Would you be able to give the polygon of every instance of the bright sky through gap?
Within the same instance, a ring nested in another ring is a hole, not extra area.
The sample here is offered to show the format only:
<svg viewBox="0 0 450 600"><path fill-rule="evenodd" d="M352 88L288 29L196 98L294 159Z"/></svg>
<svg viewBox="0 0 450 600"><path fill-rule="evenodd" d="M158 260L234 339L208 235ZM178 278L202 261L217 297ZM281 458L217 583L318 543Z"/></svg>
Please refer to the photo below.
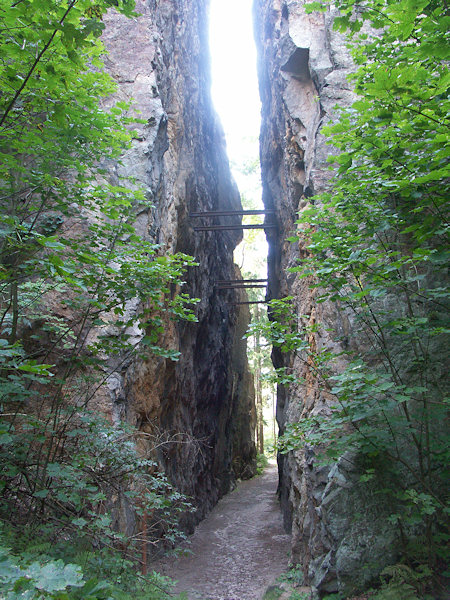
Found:
<svg viewBox="0 0 450 600"><path fill-rule="evenodd" d="M260 104L258 85L256 48L253 35L252 0L211 0L210 9L210 41L212 84L212 98L224 129L227 146L232 171L242 195L246 198L246 204L254 208L262 208L260 172L248 175L242 174L242 167L256 160L259 156ZM262 229L257 232L246 230L244 234L244 240L235 251L235 261L243 270L256 276L266 277L267 244Z"/></svg>
<svg viewBox="0 0 450 600"><path fill-rule="evenodd" d="M256 50L253 34L252 11L252 0L211 0L210 13L210 46L212 66L212 91L213 101L224 128L229 158L234 162L242 162L258 153L257 147L260 127L260 104L258 88L256 61Z"/></svg>

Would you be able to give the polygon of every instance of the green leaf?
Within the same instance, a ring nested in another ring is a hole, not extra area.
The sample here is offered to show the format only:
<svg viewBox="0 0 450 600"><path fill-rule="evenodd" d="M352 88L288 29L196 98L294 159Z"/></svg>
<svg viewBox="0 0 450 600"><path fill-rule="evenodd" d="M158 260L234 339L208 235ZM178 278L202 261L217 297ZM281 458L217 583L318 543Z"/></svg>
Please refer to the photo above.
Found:
<svg viewBox="0 0 450 600"><path fill-rule="evenodd" d="M34 492L33 496L37 498L45 498L49 495L50 491L49 489L45 489Z"/></svg>
<svg viewBox="0 0 450 600"><path fill-rule="evenodd" d="M40 364L35 361L28 361L28 362L20 364L17 368L22 371L39 375L43 375L52 377L54 374L48 370L52 368L56 365L48 364Z"/></svg>
<svg viewBox="0 0 450 600"><path fill-rule="evenodd" d="M87 525L88 521L85 519L81 518L77 518L77 519L72 520L72 524L79 528L83 528Z"/></svg>
<svg viewBox="0 0 450 600"><path fill-rule="evenodd" d="M56 560L48 563L42 566L36 562L31 564L25 571L27 577L32 578L36 588L49 593L64 590L70 586L75 587L82 587L84 584L81 568L79 566L71 564L64 565L63 560Z"/></svg>

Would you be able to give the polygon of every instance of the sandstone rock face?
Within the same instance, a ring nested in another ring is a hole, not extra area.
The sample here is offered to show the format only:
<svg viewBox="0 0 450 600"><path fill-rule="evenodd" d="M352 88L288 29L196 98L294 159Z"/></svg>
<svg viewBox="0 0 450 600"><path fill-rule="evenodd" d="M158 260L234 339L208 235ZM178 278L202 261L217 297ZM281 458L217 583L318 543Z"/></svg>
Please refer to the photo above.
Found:
<svg viewBox="0 0 450 600"><path fill-rule="evenodd" d="M182 252L194 256L200 265L189 270L184 291L199 299L196 309L197 322L167 323L162 345L182 353L178 363L160 357L134 361L110 379L107 397L112 418L127 418L157 446L157 459L173 484L192 499L197 511L186 518L185 526L190 528L230 489L236 477L248 477L255 473L255 450L253 438L254 398L242 336L250 316L232 304L239 298L233 291L217 291L215 280L237 278L232 256L240 237L240 232L194 232L189 212L241 208L240 196L230 174L222 130L211 104L207 36L207 2L203 0L137 0L136 9L140 16L129 20L115 14L109 15L103 39L109 53L106 65L118 84L117 97L122 100L134 99L134 105L146 123L138 126L138 137L111 176L132 175L152 202L153 208L144 210L136 216L136 228L140 234L162 246L162 252Z"/></svg>
<svg viewBox="0 0 450 600"><path fill-rule="evenodd" d="M261 159L264 203L267 209L275 209L278 229L269 231L269 298L294 297L298 331L304 331L313 347L340 350L325 331L332 327L341 339L346 340L353 329L350 318L331 304L315 302L315 291L309 288L310 281L299 279L286 269L299 265L306 252L301 243L289 243L285 239L295 231L297 215L308 206L312 195L326 190L333 175L327 168L326 159L333 150L322 133L322 126L336 118L334 106L349 106L355 98L346 77L354 68L343 37L331 29L335 12L305 14L306 0L256 0L255 11L262 107ZM384 510L368 492L363 493L358 484L359 475L355 457L345 456L332 468L318 466L314 448L306 446L300 450L279 457L280 479L279 493L281 497L286 527L292 528L293 560L303 564L306 582L316 587L320 594L362 588L394 554L391 532L380 530L377 517ZM300 356L290 356L273 351L275 367L288 367L302 383L279 389L277 417L282 434L286 425L307 416L330 413L330 398L320 386L311 364ZM307 334L305 330L317 323L322 324L320 333Z"/></svg>

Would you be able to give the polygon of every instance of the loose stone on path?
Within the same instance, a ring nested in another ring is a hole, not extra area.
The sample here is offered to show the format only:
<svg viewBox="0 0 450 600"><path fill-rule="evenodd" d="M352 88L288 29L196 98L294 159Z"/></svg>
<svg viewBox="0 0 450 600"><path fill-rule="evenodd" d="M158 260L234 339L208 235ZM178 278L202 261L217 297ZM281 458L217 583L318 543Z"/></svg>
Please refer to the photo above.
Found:
<svg viewBox="0 0 450 600"><path fill-rule="evenodd" d="M289 560L290 536L285 533L276 492L277 482L277 471L275 465L270 465L261 476L248 481L241 482L235 490L223 498L203 522L199 524L187 547L189 554L179 557L169 557L158 562L153 568L178 582L174 590L175 593L187 592L187 600L261 600L268 586L274 583L277 577L287 570Z"/></svg>

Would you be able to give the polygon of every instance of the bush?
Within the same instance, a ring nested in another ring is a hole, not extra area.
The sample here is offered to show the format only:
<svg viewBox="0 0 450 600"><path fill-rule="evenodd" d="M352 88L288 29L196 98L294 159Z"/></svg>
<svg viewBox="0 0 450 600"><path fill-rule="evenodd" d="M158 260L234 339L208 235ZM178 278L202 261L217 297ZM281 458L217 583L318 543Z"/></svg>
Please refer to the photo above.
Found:
<svg viewBox="0 0 450 600"><path fill-rule="evenodd" d="M257 475L261 475L262 474L269 463L268 459L265 454L257 454Z"/></svg>
<svg viewBox="0 0 450 600"><path fill-rule="evenodd" d="M167 600L174 597L171 591L173 584L169 579L154 573L146 577L138 576L132 569L132 564L125 563L122 568L127 568L129 574L126 581L118 582L115 576L115 572L121 560L117 557L107 566L113 566L112 572L106 572L99 563L83 570L79 565L67 563L60 559L56 560L42 558L32 561L21 556L14 556L8 549L0 547L0 596L6 600L131 600L137 596L146 600Z"/></svg>
<svg viewBox="0 0 450 600"><path fill-rule="evenodd" d="M0 518L10 525L16 541L14 551L33 553L35 562L20 564L3 554L4 580L9 595L75 596L83 587L79 568L65 562L70 548L93 551L100 562L109 548L113 560L122 560L121 553L137 562L139 547L162 537L175 540L177 514L189 508L183 496L173 489L152 459L151 442L141 454L136 451L138 431L121 422L112 425L96 415L98 391L137 356L147 359L151 354L175 361L179 354L159 346L165 323L171 319L195 320L187 295L180 293L186 268L195 263L183 254L165 256L162 248L134 232L135 214L151 208L148 198L132 179L109 178L105 165L117 164L136 134L129 127L138 120L130 117L130 103L120 101L105 111L105 99L116 91L116 83L102 70L104 49L99 39L104 26L103 17L108 10L118 10L126 16L135 16L133 0L80 0L69 2L53 0L0 1L2 60L0 66L0 459L2 463ZM65 545L65 552L50 555L41 567L39 552L29 550L37 544ZM132 514L133 531L120 532L120 514ZM87 595L103 594L96 582Z"/></svg>

